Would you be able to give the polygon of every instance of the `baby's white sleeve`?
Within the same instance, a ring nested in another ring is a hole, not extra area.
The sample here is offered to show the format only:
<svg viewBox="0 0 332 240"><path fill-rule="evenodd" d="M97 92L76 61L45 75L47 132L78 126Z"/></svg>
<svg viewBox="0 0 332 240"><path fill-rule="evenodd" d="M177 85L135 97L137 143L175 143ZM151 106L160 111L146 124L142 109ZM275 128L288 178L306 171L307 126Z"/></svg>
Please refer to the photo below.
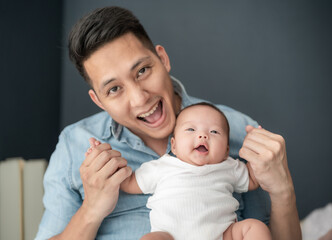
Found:
<svg viewBox="0 0 332 240"><path fill-rule="evenodd" d="M245 163L237 159L236 162L234 169L235 181L234 191L239 193L246 192L248 191L249 183L249 176L248 169Z"/></svg>
<svg viewBox="0 0 332 240"><path fill-rule="evenodd" d="M159 177L160 174L158 173L160 168L158 162L158 160L154 160L142 164L135 172L136 182L137 180L138 185L144 194L150 194L154 193Z"/></svg>

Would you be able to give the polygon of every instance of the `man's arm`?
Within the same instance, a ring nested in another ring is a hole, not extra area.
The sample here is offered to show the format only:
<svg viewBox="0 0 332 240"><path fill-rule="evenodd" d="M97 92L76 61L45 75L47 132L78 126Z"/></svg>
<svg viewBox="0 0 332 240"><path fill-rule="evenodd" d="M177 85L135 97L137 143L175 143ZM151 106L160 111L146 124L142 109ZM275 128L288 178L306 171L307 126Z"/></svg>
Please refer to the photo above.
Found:
<svg viewBox="0 0 332 240"><path fill-rule="evenodd" d="M96 238L97 232L100 226L103 219L97 218L95 218L93 212L91 212L86 208L82 205L73 217L65 229L62 233L50 238L52 240L69 239L73 239L92 240Z"/></svg>
<svg viewBox="0 0 332 240"><path fill-rule="evenodd" d="M274 240L293 239L299 240L302 239L299 219L296 205L296 201L295 194L294 190L290 190L289 192L274 198L270 194L271 200L271 213L270 222L269 226Z"/></svg>
<svg viewBox="0 0 332 240"><path fill-rule="evenodd" d="M270 229L274 240L301 240L301 232L298 214L296 206L296 201L294 187L288 167L287 160L285 143L284 139L279 135L274 134L261 128L254 128L251 126L247 126L246 130L248 134L245 138L243 145L239 153L241 158L245 159L250 163L255 176L258 182L263 189L269 193L271 200L271 208Z"/></svg>
<svg viewBox="0 0 332 240"><path fill-rule="evenodd" d="M131 169L127 165L127 161L121 157L121 154L117 151L113 150L109 144L104 143L97 146L95 146L93 151L87 155L80 168L80 173L83 185L85 197L82 205L72 218L62 233L50 239L81 239L86 240L91 239L95 239L98 230L104 218L111 213L114 209L118 200L120 185L131 173Z"/></svg>

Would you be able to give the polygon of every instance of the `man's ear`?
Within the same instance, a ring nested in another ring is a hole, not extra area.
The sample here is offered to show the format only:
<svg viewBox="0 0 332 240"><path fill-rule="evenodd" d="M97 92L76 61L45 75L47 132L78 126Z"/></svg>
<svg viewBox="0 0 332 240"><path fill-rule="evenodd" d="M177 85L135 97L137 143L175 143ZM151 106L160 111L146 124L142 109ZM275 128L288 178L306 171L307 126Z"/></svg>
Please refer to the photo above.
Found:
<svg viewBox="0 0 332 240"><path fill-rule="evenodd" d="M173 136L171 139L171 150L174 155L176 155L175 143L175 139Z"/></svg>
<svg viewBox="0 0 332 240"><path fill-rule="evenodd" d="M167 71L168 72L170 72L171 68L170 63L170 61L165 49L160 45L156 45L155 48L158 55L160 59Z"/></svg>
<svg viewBox="0 0 332 240"><path fill-rule="evenodd" d="M99 99L94 90L90 89L89 92L88 92L91 99L97 106L104 110L105 110L105 109Z"/></svg>

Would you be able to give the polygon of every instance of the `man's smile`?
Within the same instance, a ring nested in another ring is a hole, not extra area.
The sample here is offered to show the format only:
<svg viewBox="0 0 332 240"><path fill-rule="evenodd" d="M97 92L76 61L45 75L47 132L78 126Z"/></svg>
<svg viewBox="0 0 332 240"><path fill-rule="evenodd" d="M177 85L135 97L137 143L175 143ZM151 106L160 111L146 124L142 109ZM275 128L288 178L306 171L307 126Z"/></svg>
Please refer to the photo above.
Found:
<svg viewBox="0 0 332 240"><path fill-rule="evenodd" d="M155 104L155 105L149 112L145 113L142 114L137 117L141 118L144 118L149 116L153 114L157 108L159 104L159 102Z"/></svg>
<svg viewBox="0 0 332 240"><path fill-rule="evenodd" d="M161 100L160 100L153 106L151 110L145 113L138 115L137 119L144 121L145 123L154 124L159 120L162 118L163 114L163 105Z"/></svg>

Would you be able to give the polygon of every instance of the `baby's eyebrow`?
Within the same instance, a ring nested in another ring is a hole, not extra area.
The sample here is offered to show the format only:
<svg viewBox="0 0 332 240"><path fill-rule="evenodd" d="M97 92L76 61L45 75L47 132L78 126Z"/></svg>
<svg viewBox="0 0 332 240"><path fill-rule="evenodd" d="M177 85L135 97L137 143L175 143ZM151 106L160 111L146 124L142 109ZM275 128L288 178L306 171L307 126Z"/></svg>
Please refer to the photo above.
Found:
<svg viewBox="0 0 332 240"><path fill-rule="evenodd" d="M184 125L192 124L192 121L186 121L179 124L183 126Z"/></svg>

